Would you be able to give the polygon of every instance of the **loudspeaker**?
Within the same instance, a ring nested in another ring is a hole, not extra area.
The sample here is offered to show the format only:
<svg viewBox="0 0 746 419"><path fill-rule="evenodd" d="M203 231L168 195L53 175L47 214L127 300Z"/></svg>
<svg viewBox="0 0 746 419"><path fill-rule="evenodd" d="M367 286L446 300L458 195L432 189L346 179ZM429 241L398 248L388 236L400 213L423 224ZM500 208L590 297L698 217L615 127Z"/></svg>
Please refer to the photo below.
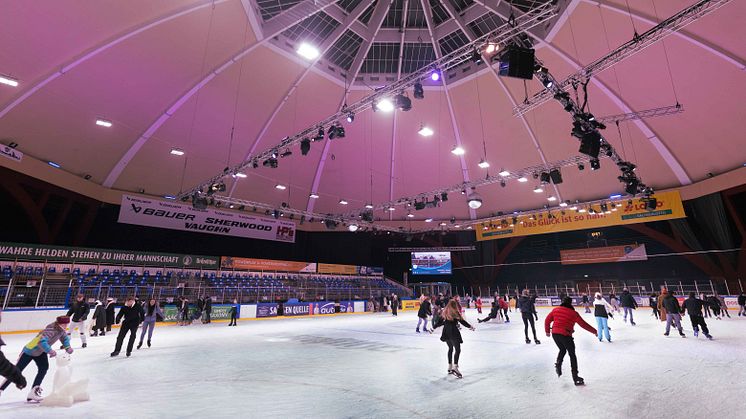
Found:
<svg viewBox="0 0 746 419"><path fill-rule="evenodd" d="M561 184L563 181L561 173L559 169L552 169L549 174L551 179L552 183L557 184Z"/></svg>
<svg viewBox="0 0 746 419"><path fill-rule="evenodd" d="M499 76L504 76L524 79L528 80L532 80L535 64L535 52L533 49L510 46L500 58L499 71Z"/></svg>
<svg viewBox="0 0 746 419"><path fill-rule="evenodd" d="M600 152L601 136L597 131L590 131L582 135L581 144L579 150L580 153L587 155L593 158L598 158L599 152Z"/></svg>

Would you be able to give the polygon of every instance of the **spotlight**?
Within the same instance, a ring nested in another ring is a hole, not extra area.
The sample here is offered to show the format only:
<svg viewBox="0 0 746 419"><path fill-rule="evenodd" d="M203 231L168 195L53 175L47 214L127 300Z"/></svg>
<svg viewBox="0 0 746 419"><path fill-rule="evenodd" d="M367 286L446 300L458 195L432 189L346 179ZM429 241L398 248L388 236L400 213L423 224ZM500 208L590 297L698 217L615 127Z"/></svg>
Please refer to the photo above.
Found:
<svg viewBox="0 0 746 419"><path fill-rule="evenodd" d="M386 209L389 211L395 211L395 207L394 206L390 206Z"/></svg>
<svg viewBox="0 0 746 419"><path fill-rule="evenodd" d="M290 156L291 154L292 156L292 151L291 151L288 149L287 149L279 156L283 158Z"/></svg>
<svg viewBox="0 0 746 419"><path fill-rule="evenodd" d="M285 190L288 188L284 185L280 184L276 184L275 187L276 189L281 190Z"/></svg>
<svg viewBox="0 0 746 419"><path fill-rule="evenodd" d="M422 125L421 126L418 132L419 135L426 137L432 136L434 133L434 131L430 128L426 126Z"/></svg>
<svg viewBox="0 0 746 419"><path fill-rule="evenodd" d="M86 174L84 177L85 180L89 180L93 177L89 174Z"/></svg>
<svg viewBox="0 0 746 419"><path fill-rule="evenodd" d="M455 145L451 151L452 154L457 155L464 155L465 153L465 151L461 146Z"/></svg>
<svg viewBox="0 0 746 419"><path fill-rule="evenodd" d="M308 154L310 150L310 140L307 138L305 138L301 141L300 146L301 152L304 156Z"/></svg>
<svg viewBox="0 0 746 419"><path fill-rule="evenodd" d="M411 99L410 99L406 96L402 94L399 94L394 97L395 108L397 109L405 112L411 110L412 106L411 103Z"/></svg>
<svg viewBox="0 0 746 419"><path fill-rule="evenodd" d="M408 213L407 216L409 218L413 218L414 216L414 214L410 213Z"/></svg>
<svg viewBox="0 0 746 419"><path fill-rule="evenodd" d="M324 140L324 131L323 127L320 127L316 136L312 138L312 142L313 140L315 142Z"/></svg>
<svg viewBox="0 0 746 419"><path fill-rule="evenodd" d="M173 148L170 150L170 154L178 156L181 156L185 154L186 153L182 150L177 148Z"/></svg>
<svg viewBox="0 0 746 419"><path fill-rule="evenodd" d="M527 182L529 180L526 177L522 176L518 178L517 181L523 183Z"/></svg>
<svg viewBox="0 0 746 419"><path fill-rule="evenodd" d="M587 155L592 158L597 158L599 154L600 150L601 142L601 136L596 130L587 132L581 134L581 144L579 150L580 153Z"/></svg>
<svg viewBox="0 0 746 419"><path fill-rule="evenodd" d="M356 115L352 112L349 112L346 119L348 123L350 123L354 122L355 116Z"/></svg>
<svg viewBox="0 0 746 419"><path fill-rule="evenodd" d="M3 84L13 87L17 87L19 83L18 84L18 80L15 79L8 76L2 75L0 75L0 83Z"/></svg>
<svg viewBox="0 0 746 419"><path fill-rule="evenodd" d="M490 166L488 162L483 158L478 164L479 167L483 169L489 168Z"/></svg>
<svg viewBox="0 0 746 419"><path fill-rule="evenodd" d="M601 212L607 213L605 212L609 211L608 209L608 205L605 203L600 204Z"/></svg>
<svg viewBox="0 0 746 419"><path fill-rule="evenodd" d="M542 172L540 175L540 179L541 183L545 184L550 182L550 177L549 173L545 172Z"/></svg>
<svg viewBox="0 0 746 419"><path fill-rule="evenodd" d="M315 193L311 193L310 195L309 193L309 198L314 199L318 199L319 197L319 195Z"/></svg>
<svg viewBox="0 0 746 419"><path fill-rule="evenodd" d="M563 181L560 169L556 168L550 171L549 175L552 182L552 183L557 184L561 184Z"/></svg>
<svg viewBox="0 0 746 419"><path fill-rule="evenodd" d="M499 44L490 42L487 45L484 52L487 54L491 54L495 53L499 51Z"/></svg>
<svg viewBox="0 0 746 419"><path fill-rule="evenodd" d="M340 205L348 205L348 201L344 200L345 199L340 199L339 202Z"/></svg>
<svg viewBox="0 0 746 419"><path fill-rule="evenodd" d="M600 162L596 157L595 159L591 159L590 163L591 169L592 170L596 170L600 169Z"/></svg>
<svg viewBox="0 0 746 419"><path fill-rule="evenodd" d="M543 188L540 187L542 186L537 186L533 191L536 193L541 193L543 192Z"/></svg>
<svg viewBox="0 0 746 419"><path fill-rule="evenodd" d="M432 81L438 81L440 78L440 74L438 70L434 70L431 74L432 75L430 77Z"/></svg>
<svg viewBox="0 0 746 419"><path fill-rule="evenodd" d="M317 58L320 54L319 50L315 47L307 43L303 42L297 50L297 53L308 60L312 60Z"/></svg>
<svg viewBox="0 0 746 419"><path fill-rule="evenodd" d="M431 218L426 218L424 221L427 223L429 223L433 221L433 219Z"/></svg>
<svg viewBox="0 0 746 419"><path fill-rule="evenodd" d="M415 99L424 99L424 89L422 85L418 80L414 85L413 88L413 95Z"/></svg>
<svg viewBox="0 0 746 419"><path fill-rule="evenodd" d="M233 178L247 178L247 175L245 173L239 172L232 175Z"/></svg>
<svg viewBox="0 0 746 419"><path fill-rule="evenodd" d="M273 159L277 159L278 157L278 152L277 150L273 150L271 153L271 158Z"/></svg>
<svg viewBox="0 0 746 419"><path fill-rule="evenodd" d="M502 169L501 170L498 174L503 177L506 177L510 175L510 172L508 170Z"/></svg>
<svg viewBox="0 0 746 419"><path fill-rule="evenodd" d="M426 201L415 201L414 206L415 210L422 210L426 208Z"/></svg>
<svg viewBox="0 0 746 419"><path fill-rule="evenodd" d="M210 185L210 186L207 193L210 195L215 193L218 192L223 192L226 190L226 186L224 182L220 182Z"/></svg>
<svg viewBox="0 0 746 419"><path fill-rule="evenodd" d="M108 120L102 119L97 119L95 123L96 125L104 127L108 127L107 128L112 126L112 122Z"/></svg>
<svg viewBox="0 0 746 419"><path fill-rule="evenodd" d="M569 201L564 201L559 204L560 207L567 207L569 205Z"/></svg>
<svg viewBox="0 0 746 419"><path fill-rule="evenodd" d="M390 101L392 100L386 99L385 98L378 101L374 101L373 104L373 110L375 111L390 112L394 110L394 104Z"/></svg>
<svg viewBox="0 0 746 419"><path fill-rule="evenodd" d="M253 168L257 168L258 166L258 160L254 159L252 162L252 166Z"/></svg>
<svg viewBox="0 0 746 419"><path fill-rule="evenodd" d="M278 162L276 158L270 158L266 160L261 164L265 167L277 168L278 166Z"/></svg>
<svg viewBox="0 0 746 419"><path fill-rule="evenodd" d="M476 50L474 50L471 56L471 60L476 64L480 64L482 62L482 58L480 53Z"/></svg>
<svg viewBox="0 0 746 419"><path fill-rule="evenodd" d="M551 196L547 198L548 201L553 202L557 200L558 199L554 196Z"/></svg>
<svg viewBox="0 0 746 419"><path fill-rule="evenodd" d="M475 192L472 192L469 196L467 201L468 205L471 209L477 209L481 207L482 205L482 199L480 195Z"/></svg>
<svg viewBox="0 0 746 419"><path fill-rule="evenodd" d="M329 139L332 140L337 137L337 127L334 125L333 125L328 128L327 133Z"/></svg>
<svg viewBox="0 0 746 419"><path fill-rule="evenodd" d="M584 164L582 163L578 163L578 169L579 171L583 171L585 168Z"/></svg>
<svg viewBox="0 0 746 419"><path fill-rule="evenodd" d="M277 210L273 210L272 214L273 218L278 219L279 217L279 211Z"/></svg>
<svg viewBox="0 0 746 419"><path fill-rule="evenodd" d="M548 77L543 80L542 81L543 85L548 89L551 89L553 86L553 81L549 78Z"/></svg>
<svg viewBox="0 0 746 419"><path fill-rule="evenodd" d="M200 197L199 194L195 193L192 196L192 205L194 209L203 210L207 209L207 199L203 197Z"/></svg>
<svg viewBox="0 0 746 419"><path fill-rule="evenodd" d="M356 232L359 228L360 227L356 224L351 224L348 226L348 230L351 232Z"/></svg>
<svg viewBox="0 0 746 419"><path fill-rule="evenodd" d="M373 209L374 207L373 205L369 203L370 204L366 204L365 207L367 209Z"/></svg>

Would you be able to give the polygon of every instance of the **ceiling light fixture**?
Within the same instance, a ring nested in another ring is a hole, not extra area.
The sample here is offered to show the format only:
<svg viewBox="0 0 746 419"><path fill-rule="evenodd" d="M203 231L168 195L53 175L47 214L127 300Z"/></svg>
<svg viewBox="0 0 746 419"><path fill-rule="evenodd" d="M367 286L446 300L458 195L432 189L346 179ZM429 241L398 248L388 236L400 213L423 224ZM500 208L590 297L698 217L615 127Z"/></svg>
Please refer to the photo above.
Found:
<svg viewBox="0 0 746 419"><path fill-rule="evenodd" d="M356 232L359 228L360 227L356 224L351 224L348 226L348 230L351 232Z"/></svg>
<svg viewBox="0 0 746 419"><path fill-rule="evenodd" d="M383 112L391 112L394 110L394 106L393 102L389 99L384 98L377 102L374 102L373 105L374 110L379 110Z"/></svg>
<svg viewBox="0 0 746 419"><path fill-rule="evenodd" d="M479 167L483 169L489 168L490 166L488 162L486 160L482 159L478 164Z"/></svg>
<svg viewBox="0 0 746 419"><path fill-rule="evenodd" d="M430 128L424 125L421 125L420 130L419 128L418 134L424 137L428 137L433 135L434 133L434 131Z"/></svg>
<svg viewBox="0 0 746 419"><path fill-rule="evenodd" d="M409 218L413 218L414 216L414 214L410 213L408 213L407 216Z"/></svg>
<svg viewBox="0 0 746 419"><path fill-rule="evenodd" d="M528 181L528 179L526 177L522 176L516 180L519 182L524 183Z"/></svg>
<svg viewBox="0 0 746 419"><path fill-rule="evenodd" d="M309 196L309 198L314 199L318 199L319 197L319 195L315 193L311 193Z"/></svg>
<svg viewBox="0 0 746 419"><path fill-rule="evenodd" d="M455 145L451 151L452 154L460 156L465 154L465 150L462 147L457 145L456 147Z"/></svg>
<svg viewBox="0 0 746 419"><path fill-rule="evenodd" d="M558 199L554 196L551 196L547 198L548 201L553 202L557 200Z"/></svg>
<svg viewBox="0 0 746 419"><path fill-rule="evenodd" d="M539 186L537 186L533 191L536 193L542 193L544 189Z"/></svg>
<svg viewBox="0 0 746 419"><path fill-rule="evenodd" d="M354 122L355 114L353 112L349 112L347 115L346 119L348 123L350 123Z"/></svg>
<svg viewBox="0 0 746 419"><path fill-rule="evenodd" d="M372 209L375 207L371 204L366 204L365 207L367 209Z"/></svg>
<svg viewBox="0 0 746 419"><path fill-rule="evenodd" d="M170 154L178 156L181 156L185 154L186 153L182 150L177 148L173 148L170 150Z"/></svg>
<svg viewBox="0 0 746 419"><path fill-rule="evenodd" d="M413 95L415 99L424 99L424 89L422 85L418 80L413 86Z"/></svg>
<svg viewBox="0 0 746 419"><path fill-rule="evenodd" d="M565 202L562 202L558 205L561 207L567 207L569 205L567 201L563 201Z"/></svg>
<svg viewBox="0 0 746 419"><path fill-rule="evenodd" d="M430 76L432 81L438 81L440 78L440 74L438 70L434 70L431 74L431 76Z"/></svg>
<svg viewBox="0 0 746 419"><path fill-rule="evenodd" d="M428 218L424 220L426 223L429 223L433 221L433 220L432 218Z"/></svg>
<svg viewBox="0 0 746 419"><path fill-rule="evenodd" d="M309 60L313 60L317 58L320 54L318 49L312 45L305 42L300 44L298 50L297 48L297 53L303 57Z"/></svg>
<svg viewBox="0 0 746 419"><path fill-rule="evenodd" d="M248 176L245 173L239 172L235 174L232 176L235 178L245 178Z"/></svg>
<svg viewBox="0 0 746 419"><path fill-rule="evenodd" d="M281 190L285 190L288 188L284 185L280 184L276 184L275 187L276 189Z"/></svg>
<svg viewBox="0 0 746 419"><path fill-rule="evenodd" d="M395 211L395 207L393 206L389 206L387 210L390 211Z"/></svg>
<svg viewBox="0 0 746 419"><path fill-rule="evenodd" d="M467 201L468 205L471 209L477 209L481 207L482 205L482 199L480 195L475 192L472 192L469 196Z"/></svg>
<svg viewBox="0 0 746 419"><path fill-rule="evenodd" d="M57 163L52 161L48 161L47 164L55 168L61 168L61 166Z"/></svg>
<svg viewBox="0 0 746 419"><path fill-rule="evenodd" d="M96 125L104 127L108 127L107 128L112 126L112 122L107 120L101 119L97 119L95 123L96 123Z"/></svg>
<svg viewBox="0 0 746 419"><path fill-rule="evenodd" d="M339 202L339 204L344 205L348 205L348 201L344 200L345 199L340 199Z"/></svg>
<svg viewBox="0 0 746 419"><path fill-rule="evenodd" d="M506 177L510 175L510 172L504 169L501 169L501 170L498 174L503 177Z"/></svg>
<svg viewBox="0 0 746 419"><path fill-rule="evenodd" d="M8 76L2 75L0 75L0 84L3 84L8 85L13 87L17 87L19 82L15 79Z"/></svg>

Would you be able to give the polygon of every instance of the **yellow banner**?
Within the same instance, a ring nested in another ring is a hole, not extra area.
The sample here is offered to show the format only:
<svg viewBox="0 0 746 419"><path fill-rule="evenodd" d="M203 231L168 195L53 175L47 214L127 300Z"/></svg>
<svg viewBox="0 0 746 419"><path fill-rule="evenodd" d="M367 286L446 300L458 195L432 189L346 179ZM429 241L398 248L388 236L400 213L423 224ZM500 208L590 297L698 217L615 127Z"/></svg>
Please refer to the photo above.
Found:
<svg viewBox="0 0 746 419"><path fill-rule="evenodd" d="M561 211L556 209L552 211L553 218L549 218L547 213L536 214L533 220L526 216L518 216L519 222L512 227L502 226L498 222L487 226L487 230L480 225L476 226L477 240L482 241L513 237L579 230L673 219L686 217L678 190L669 192L656 193L653 197L657 199L657 209L650 211L645 209L645 204L638 199L632 199L630 206L627 200L619 200L614 202L622 205L608 214L600 213L600 204L592 206L598 212L594 214L587 212L582 213L566 208ZM608 208L612 209L611 201Z"/></svg>
<svg viewBox="0 0 746 419"><path fill-rule="evenodd" d="M358 275L358 267L355 265L351 265L331 264L317 263L317 272L321 274L335 274L354 275Z"/></svg>
<svg viewBox="0 0 746 419"><path fill-rule="evenodd" d="M420 305L420 301L418 300L402 300L402 310L419 310Z"/></svg>

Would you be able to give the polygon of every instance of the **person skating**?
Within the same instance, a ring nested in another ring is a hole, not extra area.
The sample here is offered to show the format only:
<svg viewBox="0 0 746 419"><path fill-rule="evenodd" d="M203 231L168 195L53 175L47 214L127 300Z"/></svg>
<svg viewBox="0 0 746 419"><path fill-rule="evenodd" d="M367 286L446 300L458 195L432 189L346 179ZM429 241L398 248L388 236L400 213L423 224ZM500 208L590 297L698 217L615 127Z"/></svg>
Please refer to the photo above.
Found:
<svg viewBox="0 0 746 419"><path fill-rule="evenodd" d="M500 311L500 307L498 303L496 301L492 306L490 311L488 315L483 319L478 319L478 323L488 322L492 319L496 319L498 316Z"/></svg>
<svg viewBox="0 0 746 419"><path fill-rule="evenodd" d="M620 296L621 305L624 311L624 321L626 324L627 318L628 313L629 315L631 325L636 325L633 318L633 312L638 306L634 298L628 290L627 288L624 288L622 293Z"/></svg>
<svg viewBox="0 0 746 419"><path fill-rule="evenodd" d="M204 300L204 323L211 323L212 301L212 297L210 296L206 296Z"/></svg>
<svg viewBox="0 0 746 419"><path fill-rule="evenodd" d="M610 330L608 326L608 319L610 315L613 319L613 314L611 314L613 310L612 306L603 298L601 292L596 292L594 302L594 314L597 324L597 337L601 343L603 339L604 334L608 342L611 342L610 334Z"/></svg>
<svg viewBox="0 0 746 419"><path fill-rule="evenodd" d="M109 297L107 300L105 309L106 311L106 332L110 332L115 321L115 306L113 298ZM105 335L103 332L101 336Z"/></svg>
<svg viewBox="0 0 746 419"><path fill-rule="evenodd" d="M524 326L524 330L525 340L527 344L532 343L528 336L528 327L530 323L535 343L538 344L542 343L538 339L536 335L534 315L536 314L535 306L530 296L528 290L524 290L522 296L518 300L518 309L520 310Z"/></svg>
<svg viewBox="0 0 746 419"><path fill-rule="evenodd" d="M659 297L658 296L657 306L659 313L659 318L661 322L665 322L666 320L666 310L663 302L665 298L668 294L668 290L666 288L662 288Z"/></svg>
<svg viewBox="0 0 746 419"><path fill-rule="evenodd" d="M663 300L663 304L665 308L666 312L666 327L664 335L667 336L669 335L671 324L673 324L679 332L681 337L686 337L683 331L681 324L681 308L679 303L675 296L671 293L667 293Z"/></svg>
<svg viewBox="0 0 746 419"><path fill-rule="evenodd" d="M179 308L179 313L181 320L179 323L180 326L185 326L191 323L191 321L189 318L189 300L181 295L178 306Z"/></svg>
<svg viewBox="0 0 746 419"><path fill-rule="evenodd" d="M746 294L743 292L741 292L737 300L739 307L739 311L738 315L741 316L746 316Z"/></svg>
<svg viewBox="0 0 746 419"><path fill-rule="evenodd" d="M432 311L430 302L428 297L426 295L420 305L418 312L418 321L416 329L416 333L420 333L420 324L422 323L423 327L423 331L428 332L432 332L427 329L427 322L428 316L432 315Z"/></svg>
<svg viewBox="0 0 746 419"><path fill-rule="evenodd" d="M5 377L5 379L11 383L15 384L18 389L22 389L26 387L27 383L25 378L20 371L17 366L12 364L5 356L1 349L5 344L0 335L0 376ZM1 314L0 316L0 322L1 320ZM3 392L0 390L0 394Z"/></svg>
<svg viewBox="0 0 746 419"><path fill-rule="evenodd" d="M448 301L448 303L437 323L434 325L433 330L443 325L443 331L440 340L444 342L448 345L448 361L449 363L448 374L452 374L459 378L463 377L459 370L458 365L461 349L461 345L463 342L458 326L459 323L473 331L474 327L464 320L461 314L460 309L455 300Z"/></svg>
<svg viewBox="0 0 746 419"><path fill-rule="evenodd" d="M482 314L482 306L483 304L480 296L479 295L475 301L475 306L478 312L478 314Z"/></svg>
<svg viewBox="0 0 746 419"><path fill-rule="evenodd" d="M138 326L144 318L144 312L142 306L135 303L135 297L129 297L124 305L120 310L116 318L116 323L119 324L123 317L124 319L118 334L114 351L110 354L112 358L118 356L121 350L124 339L129 332L130 334L127 347L126 356L130 356L133 348Z"/></svg>
<svg viewBox="0 0 746 419"><path fill-rule="evenodd" d="M92 336L98 336L99 332L104 337L106 329L107 323L107 316L105 306L98 300L95 301L94 311L91 322L93 326L93 332Z"/></svg>
<svg viewBox="0 0 746 419"><path fill-rule="evenodd" d="M702 314L702 308L708 304L710 304L697 298L696 297L694 292L690 292L689 297L683 304L682 315L685 315L687 311L688 311L693 328L695 337L698 337L699 327L701 327L704 334L708 339L713 340L712 336L709 334L709 330Z"/></svg>
<svg viewBox="0 0 746 419"><path fill-rule="evenodd" d="M613 293L612 292L609 296L610 299L609 302L612 307L614 312L621 313L621 311L619 307L619 301L615 294Z"/></svg>
<svg viewBox="0 0 746 419"><path fill-rule="evenodd" d="M564 297L560 306L553 309L545 319L545 331L548 338L551 330L551 336L559 349L559 351L555 365L555 371L559 378L562 374L562 365L565 354L569 354L571 365L571 371L573 379L575 385L584 385L584 379L578 375L578 366L576 357L574 340L572 336L574 332L574 326L576 323L586 330L593 334L597 334L597 330L583 320L579 313L576 312L572 304L572 300L569 296Z"/></svg>
<svg viewBox="0 0 746 419"><path fill-rule="evenodd" d="M706 318L712 317L712 315L709 304L705 304L703 307L703 316ZM705 302L708 302L708 299L703 292L699 294L699 299Z"/></svg>
<svg viewBox="0 0 746 419"><path fill-rule="evenodd" d="M583 293L582 296L582 304L585 310L585 313L591 313L590 306L591 305L589 299L588 295L585 293Z"/></svg>
<svg viewBox="0 0 746 419"><path fill-rule="evenodd" d="M497 304L502 311L503 315L505 319L505 323L509 323L510 322L508 314L509 306L507 302L502 298L497 299Z"/></svg>
<svg viewBox="0 0 746 419"><path fill-rule="evenodd" d="M398 316L398 306L399 302L398 297L396 294L392 293L391 296L391 305L392 315L394 316Z"/></svg>
<svg viewBox="0 0 746 419"><path fill-rule="evenodd" d="M78 329L83 348L87 348L86 331L85 322L90 312L90 306L85 300L85 296L82 294L78 294L75 300L67 312L66 316L71 316L71 322L68 327L68 336L77 329Z"/></svg>
<svg viewBox="0 0 746 419"><path fill-rule="evenodd" d="M28 364L33 360L37 367L37 373L27 397L27 402L39 402L43 400L41 385L49 367L48 357L55 357L57 352L52 349L57 340L62 341L63 347L67 353L73 353L73 349L70 346L70 338L66 331L66 327L70 322L70 317L66 316L58 316L54 322L49 324L32 339L22 350L19 360L16 365L19 371L23 371ZM11 382L6 379L0 387L0 391L5 390Z"/></svg>
<svg viewBox="0 0 746 419"><path fill-rule="evenodd" d="M706 300L709 304L710 302L709 307L711 307L713 315L717 320L721 320L720 313L720 303L716 296L712 295L709 295Z"/></svg>
<svg viewBox="0 0 746 419"><path fill-rule="evenodd" d="M721 313L730 318L728 307L725 300L723 296L719 295L717 295L718 302L720 303L720 309Z"/></svg>
<svg viewBox="0 0 746 419"><path fill-rule="evenodd" d="M139 342L137 349L141 349L144 338L147 330L148 337L146 346L151 347L151 341L156 322L158 317L163 318L163 313L157 301L152 297L145 306L143 310L144 315L142 325L142 329Z"/></svg>
<svg viewBox="0 0 746 419"><path fill-rule="evenodd" d="M649 297L649 305L652 309L652 313L655 317L657 320L659 317L660 313L658 309L658 298L657 294L653 292Z"/></svg>
<svg viewBox="0 0 746 419"><path fill-rule="evenodd" d="M236 320L237 316L238 308L238 303L236 299L234 299L230 311L230 321L228 326L237 326Z"/></svg>

